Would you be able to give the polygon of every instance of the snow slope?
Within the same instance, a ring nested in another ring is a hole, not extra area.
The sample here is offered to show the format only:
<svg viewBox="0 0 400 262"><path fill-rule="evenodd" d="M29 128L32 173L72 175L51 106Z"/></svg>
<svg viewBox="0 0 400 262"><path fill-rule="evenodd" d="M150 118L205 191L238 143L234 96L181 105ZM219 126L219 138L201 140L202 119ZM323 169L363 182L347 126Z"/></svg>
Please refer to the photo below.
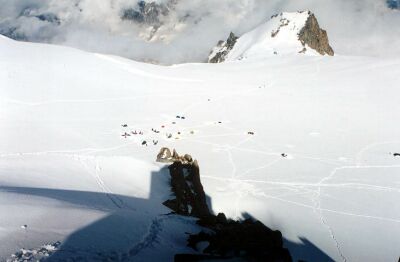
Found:
<svg viewBox="0 0 400 262"><path fill-rule="evenodd" d="M197 232L193 220L163 215L170 212L160 203L169 196L168 181L165 169L154 161L161 146L175 147L179 153L190 153L199 160L204 188L216 212L224 211L229 217L253 216L272 228L281 230L294 257L310 261L394 261L399 258L400 234L400 159L392 154L400 150L400 125L397 120L400 112L399 61L365 57L271 56L268 60L255 59L217 64L189 64L164 67L139 63L116 57L88 53L69 48L42 44L19 43L0 36L0 243L0 260L8 259L21 248L33 250L60 240L62 252L55 252L51 258L116 259L142 261L169 261L175 252L193 252L184 247L187 232ZM134 130L143 131L144 135L121 136ZM141 145L145 139L149 146ZM154 146L152 140L159 140Z"/></svg>
<svg viewBox="0 0 400 262"><path fill-rule="evenodd" d="M303 47L298 36L301 30L305 25L309 15L308 11L294 13L284 12L274 16L267 22L257 27L253 30L240 37L234 47L228 55L226 61L251 58L259 59L262 57L267 58L274 55L293 55L303 51ZM313 55L319 55L316 51L308 47L305 53Z"/></svg>

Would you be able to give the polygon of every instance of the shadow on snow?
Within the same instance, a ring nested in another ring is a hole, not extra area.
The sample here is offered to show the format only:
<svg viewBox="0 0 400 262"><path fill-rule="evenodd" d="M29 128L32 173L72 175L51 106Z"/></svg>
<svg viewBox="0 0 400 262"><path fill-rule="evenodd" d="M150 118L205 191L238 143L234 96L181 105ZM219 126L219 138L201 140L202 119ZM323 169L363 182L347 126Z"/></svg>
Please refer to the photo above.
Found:
<svg viewBox="0 0 400 262"><path fill-rule="evenodd" d="M109 193L92 192L69 190L21 187L0 186L0 191L47 198L65 202L81 208L104 212L108 215L74 232L65 239L59 249L45 261L76 260L85 261L89 260L124 261L137 260L137 254L145 251L144 261L152 261L152 256L159 261L172 261L175 253L196 253L186 246L187 232L197 233L202 229L194 224L197 219L170 214L170 210L162 205L171 193L169 183L169 170L163 167L160 171L151 173L151 186L149 198L145 199ZM300 237L300 244L285 240L283 245L289 249L294 260L302 259L308 261L334 261L329 256L306 238ZM212 211L211 198L207 195L207 203ZM247 218L252 216L244 212L243 217Z"/></svg>

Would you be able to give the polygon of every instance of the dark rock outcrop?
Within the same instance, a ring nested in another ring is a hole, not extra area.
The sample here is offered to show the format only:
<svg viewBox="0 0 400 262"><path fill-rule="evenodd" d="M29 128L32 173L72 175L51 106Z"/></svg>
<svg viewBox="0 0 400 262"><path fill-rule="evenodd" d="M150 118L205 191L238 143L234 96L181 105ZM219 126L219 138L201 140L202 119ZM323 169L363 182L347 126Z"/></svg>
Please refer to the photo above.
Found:
<svg viewBox="0 0 400 262"><path fill-rule="evenodd" d="M332 56L335 54L332 48L329 44L328 36L326 31L320 28L317 20L314 14L310 12L308 12L309 15L305 25L299 33L299 39L305 48L306 45L315 50L322 55L326 54Z"/></svg>
<svg viewBox="0 0 400 262"><path fill-rule="evenodd" d="M163 147L157 157L157 161L164 162L167 160L173 162L169 167L168 166L171 178L171 188L176 198L165 201L163 204L178 214L188 216L192 216L200 218L211 216L211 214L206 201L206 196L200 180L200 172L197 160L193 160L190 155L179 156L177 152L173 150L172 157L169 149ZM167 156L164 159L163 156Z"/></svg>
<svg viewBox="0 0 400 262"><path fill-rule="evenodd" d="M20 13L20 17L35 18L41 21L51 23L56 25L60 25L61 23L61 21L59 17L54 13L49 12L43 13L39 12L39 10L32 7L27 7Z"/></svg>
<svg viewBox="0 0 400 262"><path fill-rule="evenodd" d="M307 49L312 49L322 55L334 56L334 52L331 46L330 47L328 36L326 31L320 28L319 24L314 14L309 11L299 11L297 15L301 18L306 20L303 25L299 23L295 20L291 21L292 13L290 17L283 13L277 14L271 17L271 21L266 23L273 27L268 36L264 35L258 31L251 31L252 34L256 33L260 34L260 38L266 38L264 45L266 45L266 52L270 48L267 43L275 44L280 42L273 39L278 39L284 30L287 35L293 33L293 36L297 38L295 44L299 44L299 50L292 52L295 53L307 53ZM227 40L228 41L220 41L216 47L211 52L208 58L208 63L220 63L226 61L228 58L230 53L237 43L239 38L232 33L231 33ZM246 49L252 48L252 46L248 47L245 43L240 49L244 47ZM263 46L258 44L256 48L262 50ZM249 38L245 38L242 43L248 42ZM243 59L242 55L233 59ZM283 38L282 41L293 41ZM276 50L272 53L279 54ZM279 18L279 22L275 20ZM247 52L245 50L240 52Z"/></svg>
<svg viewBox="0 0 400 262"><path fill-rule="evenodd" d="M197 245L201 242L207 242L210 244L202 252L215 256L219 256L220 258L241 257L245 261L292 261L289 251L283 247L283 241L281 232L272 230L267 227L260 222L252 219L248 219L241 221L228 220L222 212L216 216L212 216L200 219L197 224L210 229L215 233L209 233L201 232L196 235L190 235L188 241L188 246L197 249Z"/></svg>
<svg viewBox="0 0 400 262"><path fill-rule="evenodd" d="M210 54L208 61L210 63L220 63L224 61L225 61L226 57L236 44L238 37L232 32L231 32L228 38L225 42L221 40L221 41L218 42L217 47L214 48Z"/></svg>
<svg viewBox="0 0 400 262"><path fill-rule="evenodd" d="M172 155L170 149L168 148L162 147L164 148L161 148L157 156L157 157L156 161L159 162L164 163L173 162Z"/></svg>
<svg viewBox="0 0 400 262"><path fill-rule="evenodd" d="M46 13L35 16L35 17L41 21L46 21L44 22L52 23L58 25L62 24L61 23L61 21L58 16L52 13Z"/></svg>
<svg viewBox="0 0 400 262"><path fill-rule="evenodd" d="M155 3L157 2L152 2L148 3L144 1L139 1L136 8L130 8L123 10L121 17L124 20L130 20L138 23L142 23L152 25L160 24L160 17L168 15L169 10L166 6Z"/></svg>
<svg viewBox="0 0 400 262"><path fill-rule="evenodd" d="M167 16L169 13L170 4L161 4L154 2L139 1L136 7L126 9L122 11L121 18L124 20L130 20L136 22L140 24L144 24L156 26L161 26L161 21L160 21L163 16Z"/></svg>
<svg viewBox="0 0 400 262"><path fill-rule="evenodd" d="M4 26L5 27L0 27L0 34L15 40L22 41L28 41L28 39L25 34L21 33L17 27L11 26L10 27Z"/></svg>
<svg viewBox="0 0 400 262"><path fill-rule="evenodd" d="M271 33L271 37L273 38L277 36L279 33L282 27L288 26L290 21L289 20L285 18L281 18L280 20L280 24L277 29L272 31ZM274 16L272 17L277 17L278 15Z"/></svg>
<svg viewBox="0 0 400 262"><path fill-rule="evenodd" d="M185 261L185 262L215 260L224 260L229 261L230 259L255 262L262 261L291 262L292 258L288 250L283 247L283 240L281 232L272 230L260 222L252 219L247 219L243 221L237 221L229 219L221 212L217 216L212 215L207 205L205 192L200 180L200 172L198 162L189 155L180 156L174 149L172 154L168 148L162 148L157 156L157 161L162 162L173 162L169 167L171 179L171 187L175 197L162 203L178 214L186 216L191 216L199 218L197 224L208 230L200 232L199 234L189 235L188 242L188 246L198 251L197 248L199 243L207 242L208 246L204 249L202 254L178 254L174 257L176 262Z"/></svg>
<svg viewBox="0 0 400 262"><path fill-rule="evenodd" d="M162 163L170 163L179 162L185 164L192 164L194 163L193 158L188 154L183 155L185 156L180 156L176 151L175 149L174 149L171 154L171 150L168 148L165 147L161 148L157 156L157 157L156 161Z"/></svg>

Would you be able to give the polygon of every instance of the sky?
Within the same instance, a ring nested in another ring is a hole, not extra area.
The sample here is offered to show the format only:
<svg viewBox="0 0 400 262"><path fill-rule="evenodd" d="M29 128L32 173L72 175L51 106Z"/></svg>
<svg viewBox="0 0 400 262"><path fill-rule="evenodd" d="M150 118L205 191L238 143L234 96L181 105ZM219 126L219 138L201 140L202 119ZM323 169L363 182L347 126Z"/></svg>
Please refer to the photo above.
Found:
<svg viewBox="0 0 400 262"><path fill-rule="evenodd" d="M117 55L140 61L152 61L164 64L173 64L185 62L205 62L209 53L219 40L225 40L231 31L238 35L243 34L268 20L272 15L284 11L310 10L315 13L321 27L327 30L331 45L337 54L342 55L391 57L400 55L400 11L388 8L386 0L228 0L157 0L158 4L175 1L176 5L171 9L168 16L160 18L163 25L151 38L151 27L121 19L123 10L137 7L137 0L4 0L0 0L0 33L22 40L66 45L90 51ZM39 19L44 14L50 22Z"/></svg>

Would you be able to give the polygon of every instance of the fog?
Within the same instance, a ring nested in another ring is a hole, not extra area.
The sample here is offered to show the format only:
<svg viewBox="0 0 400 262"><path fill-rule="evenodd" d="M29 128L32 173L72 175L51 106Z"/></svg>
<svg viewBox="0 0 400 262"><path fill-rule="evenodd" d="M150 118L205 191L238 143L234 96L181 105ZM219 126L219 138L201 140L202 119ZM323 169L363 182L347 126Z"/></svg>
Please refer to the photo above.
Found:
<svg viewBox="0 0 400 262"><path fill-rule="evenodd" d="M285 11L311 10L317 17L322 28L327 30L332 46L338 55L389 56L398 56L400 52L400 11L388 8L387 0L226 0L162 0L154 1L160 4L169 4L169 15L159 17L158 29L152 32L151 25L138 23L133 21L121 19L124 10L129 8L138 9L136 0L0 0L0 33L18 40L51 43L71 46L86 50L117 55L141 61L154 61L164 64L170 64L186 62L201 62L205 61L212 47L221 39L225 39L232 30L238 36L268 20L273 14Z"/></svg>

